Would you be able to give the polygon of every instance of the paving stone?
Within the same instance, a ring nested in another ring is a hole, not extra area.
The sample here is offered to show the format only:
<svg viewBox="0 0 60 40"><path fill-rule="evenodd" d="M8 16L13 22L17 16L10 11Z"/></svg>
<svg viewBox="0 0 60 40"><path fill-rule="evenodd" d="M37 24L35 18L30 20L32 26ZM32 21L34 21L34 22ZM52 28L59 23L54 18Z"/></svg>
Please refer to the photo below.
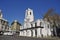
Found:
<svg viewBox="0 0 60 40"><path fill-rule="evenodd" d="M1 37L0 35L0 40L60 40L60 39L50 39L42 38L38 38L28 37L16 36L6 36L2 35Z"/></svg>

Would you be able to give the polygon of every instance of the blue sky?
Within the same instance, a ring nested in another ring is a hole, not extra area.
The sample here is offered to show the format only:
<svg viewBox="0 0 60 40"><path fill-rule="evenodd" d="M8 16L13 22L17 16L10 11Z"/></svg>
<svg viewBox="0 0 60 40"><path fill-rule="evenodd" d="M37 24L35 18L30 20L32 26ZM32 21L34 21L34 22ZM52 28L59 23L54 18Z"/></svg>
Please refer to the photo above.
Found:
<svg viewBox="0 0 60 40"><path fill-rule="evenodd" d="M41 18L43 18L43 16L47 11L48 9L53 8L54 8L56 12L60 14L60 0L0 0L0 9L1 9L3 13L3 17L8 20L9 24L10 23L14 20L16 19L21 23L23 24L25 15L25 11L28 7L29 8L33 9L34 13L35 20Z"/></svg>

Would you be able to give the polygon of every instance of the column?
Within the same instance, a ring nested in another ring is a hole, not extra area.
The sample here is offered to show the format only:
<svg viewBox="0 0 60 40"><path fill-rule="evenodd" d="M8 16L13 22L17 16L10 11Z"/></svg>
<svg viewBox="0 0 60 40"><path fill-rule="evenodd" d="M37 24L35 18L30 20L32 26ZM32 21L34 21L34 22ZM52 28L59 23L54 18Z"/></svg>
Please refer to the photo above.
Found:
<svg viewBox="0 0 60 40"><path fill-rule="evenodd" d="M32 30L33 34L32 32L33 37L37 36L35 34L35 29Z"/></svg>
<svg viewBox="0 0 60 40"><path fill-rule="evenodd" d="M27 33L26 35L27 31L25 29L23 32L24 36L27 36Z"/></svg>
<svg viewBox="0 0 60 40"><path fill-rule="evenodd" d="M41 28L37 28L37 37L41 37L41 32L42 32Z"/></svg>

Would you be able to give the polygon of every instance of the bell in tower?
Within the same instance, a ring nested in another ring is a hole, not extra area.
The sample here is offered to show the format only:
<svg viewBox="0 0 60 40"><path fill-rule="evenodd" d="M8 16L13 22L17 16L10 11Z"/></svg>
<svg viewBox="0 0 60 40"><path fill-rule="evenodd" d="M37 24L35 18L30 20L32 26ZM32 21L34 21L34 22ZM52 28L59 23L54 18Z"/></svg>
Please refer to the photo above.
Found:
<svg viewBox="0 0 60 40"><path fill-rule="evenodd" d="M0 18L2 18L3 17L2 12L0 9Z"/></svg>

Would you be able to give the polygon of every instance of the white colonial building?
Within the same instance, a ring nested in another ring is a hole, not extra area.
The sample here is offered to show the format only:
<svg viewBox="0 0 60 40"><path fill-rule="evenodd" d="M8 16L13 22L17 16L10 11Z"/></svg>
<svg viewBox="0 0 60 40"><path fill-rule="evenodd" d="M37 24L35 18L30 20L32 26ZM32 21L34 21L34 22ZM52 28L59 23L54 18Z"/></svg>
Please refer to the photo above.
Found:
<svg viewBox="0 0 60 40"><path fill-rule="evenodd" d="M3 18L2 11L0 9L0 34L3 34L4 32L9 30L9 24L7 20Z"/></svg>
<svg viewBox="0 0 60 40"><path fill-rule="evenodd" d="M8 21L7 20L3 18L2 11L0 9L0 31L7 31L9 26L8 23Z"/></svg>
<svg viewBox="0 0 60 40"><path fill-rule="evenodd" d="M46 21L48 20L44 19L46 20L41 19L37 19L36 22L34 19L33 10L29 8L26 10L24 22L24 24L20 29L20 36L24 36L33 37L44 37L51 36L51 34L50 23Z"/></svg>

